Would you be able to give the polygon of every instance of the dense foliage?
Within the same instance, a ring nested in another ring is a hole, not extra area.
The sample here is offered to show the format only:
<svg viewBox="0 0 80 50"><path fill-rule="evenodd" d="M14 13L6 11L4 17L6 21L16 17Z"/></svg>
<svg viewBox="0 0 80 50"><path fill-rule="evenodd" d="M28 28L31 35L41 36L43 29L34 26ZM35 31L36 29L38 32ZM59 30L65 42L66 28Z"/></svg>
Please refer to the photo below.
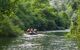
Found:
<svg viewBox="0 0 80 50"><path fill-rule="evenodd" d="M7 0L0 0L0 36L15 36L21 34L21 30L16 23L15 25L14 22L14 21L18 19L15 19L18 17L15 15L16 7L18 1L14 0L15 1Z"/></svg>
<svg viewBox="0 0 80 50"><path fill-rule="evenodd" d="M24 30L25 30L30 27L36 28L40 30L51 30L64 29L68 29L70 25L70 18L65 11L60 11L62 10L58 11L55 7L54 9L54 6L51 6L49 1L51 0L44 0L46 1L40 0L24 0L20 2L22 4L19 4L17 13L16 14L19 18L21 22L20 27ZM67 9L66 10L67 12Z"/></svg>
<svg viewBox="0 0 80 50"><path fill-rule="evenodd" d="M78 50L80 50L80 44L79 46L80 42L80 1L78 0L74 0L73 3L73 5L71 5L74 13L73 13L72 17L71 26L71 32L68 34L70 38L71 37L74 41L75 40L78 46Z"/></svg>
<svg viewBox="0 0 80 50"><path fill-rule="evenodd" d="M20 34L24 31L21 30L25 30L29 28L30 27L37 28L39 30L55 30L59 29L57 30L62 29L68 29L70 25L70 17L71 19L70 15L72 14L69 14L72 10L70 6L68 4L67 6L64 4L63 4L59 7L64 7L62 8L58 8L58 5L56 9L55 6L51 6L50 1L51 0L43 0L45 1L41 0L0 0L0 35L3 36L15 36Z"/></svg>

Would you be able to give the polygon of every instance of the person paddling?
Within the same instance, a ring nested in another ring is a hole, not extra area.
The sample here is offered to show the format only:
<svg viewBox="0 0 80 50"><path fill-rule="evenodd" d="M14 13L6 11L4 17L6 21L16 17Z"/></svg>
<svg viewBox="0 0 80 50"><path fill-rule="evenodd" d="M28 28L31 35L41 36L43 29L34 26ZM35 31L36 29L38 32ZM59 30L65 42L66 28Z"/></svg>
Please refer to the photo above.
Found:
<svg viewBox="0 0 80 50"><path fill-rule="evenodd" d="M31 28L27 29L27 31L30 35L37 34L37 29L36 29Z"/></svg>

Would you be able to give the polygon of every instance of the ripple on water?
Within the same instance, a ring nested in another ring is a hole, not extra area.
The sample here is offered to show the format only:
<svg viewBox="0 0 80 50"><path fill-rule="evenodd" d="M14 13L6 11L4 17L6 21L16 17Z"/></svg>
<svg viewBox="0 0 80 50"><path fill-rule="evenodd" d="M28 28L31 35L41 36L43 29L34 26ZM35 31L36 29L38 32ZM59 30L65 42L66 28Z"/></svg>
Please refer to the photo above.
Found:
<svg viewBox="0 0 80 50"><path fill-rule="evenodd" d="M34 35L25 34L22 36L27 38L28 37L39 37L48 36L44 34L40 34Z"/></svg>
<svg viewBox="0 0 80 50"><path fill-rule="evenodd" d="M69 41L64 38L64 36L57 36L57 35L48 34L47 36L46 34L28 35L28 34L25 34L22 36L16 39L16 41L13 41L13 43L16 43L17 42L18 44L17 45L14 45L12 44L12 45L10 45L7 47L8 49L5 50L20 50L19 48L21 48L21 50L44 50L45 49L45 50L74 50L74 48L77 48L75 45L75 44L71 44L75 42L71 42L71 41ZM13 49L14 48L14 49ZM76 49L75 50L76 50Z"/></svg>
<svg viewBox="0 0 80 50"><path fill-rule="evenodd" d="M18 45L20 47L28 47L39 46L41 44L35 44L30 43L26 44L22 44Z"/></svg>

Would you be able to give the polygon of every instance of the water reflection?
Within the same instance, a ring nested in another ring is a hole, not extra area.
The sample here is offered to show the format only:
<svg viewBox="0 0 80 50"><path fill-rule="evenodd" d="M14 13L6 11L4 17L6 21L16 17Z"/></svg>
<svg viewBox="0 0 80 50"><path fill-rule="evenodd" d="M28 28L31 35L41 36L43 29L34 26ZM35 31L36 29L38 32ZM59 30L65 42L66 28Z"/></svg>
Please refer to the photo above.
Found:
<svg viewBox="0 0 80 50"><path fill-rule="evenodd" d="M0 38L0 46L1 46L0 50L77 50L76 47L76 43L75 45L74 41L70 41L66 39L63 35L66 35L62 33L63 34L59 33L47 33L45 34L31 35L27 35L25 34L22 36L15 38Z"/></svg>

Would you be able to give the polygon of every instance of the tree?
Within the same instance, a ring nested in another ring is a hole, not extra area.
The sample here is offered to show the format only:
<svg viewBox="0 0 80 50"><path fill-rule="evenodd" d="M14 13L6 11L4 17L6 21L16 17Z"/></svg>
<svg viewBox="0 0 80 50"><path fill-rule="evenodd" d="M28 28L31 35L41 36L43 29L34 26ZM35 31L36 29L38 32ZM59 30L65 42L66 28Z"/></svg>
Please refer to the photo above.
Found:
<svg viewBox="0 0 80 50"><path fill-rule="evenodd" d="M15 15L16 11L17 4L18 0L0 0L0 36L16 36L20 34L21 34L21 30L18 26L18 24L15 24L14 21L16 22L18 22L14 20L18 20L16 18L18 17Z"/></svg>
<svg viewBox="0 0 80 50"><path fill-rule="evenodd" d="M56 11L58 10L56 9L50 5L50 1L49 3L50 0L44 0L46 1L40 0L23 0L23 2L22 0L18 6L18 10L16 14L19 18L21 21L22 24L23 22L23 26L21 23L20 27L24 30L25 30L29 27L33 27L38 29L41 30L49 30L62 29L68 29L70 25L70 21L69 18L67 18L69 19L65 18L69 16L65 13L65 11L61 14L63 15L60 15L61 11L60 12ZM66 16L64 17L62 17L62 16ZM48 24L51 23L53 24ZM60 26L59 24L60 22ZM65 15L65 14L66 14L67 15ZM67 22L64 22L65 21ZM67 27L67 25L68 25L68 26Z"/></svg>
<svg viewBox="0 0 80 50"><path fill-rule="evenodd" d="M78 50L80 50L80 44L79 46L80 42L80 1L78 0L74 0L73 4L74 3L72 6L73 12L74 12L72 17L71 26L71 31L68 35L74 40L75 40L78 46Z"/></svg>

